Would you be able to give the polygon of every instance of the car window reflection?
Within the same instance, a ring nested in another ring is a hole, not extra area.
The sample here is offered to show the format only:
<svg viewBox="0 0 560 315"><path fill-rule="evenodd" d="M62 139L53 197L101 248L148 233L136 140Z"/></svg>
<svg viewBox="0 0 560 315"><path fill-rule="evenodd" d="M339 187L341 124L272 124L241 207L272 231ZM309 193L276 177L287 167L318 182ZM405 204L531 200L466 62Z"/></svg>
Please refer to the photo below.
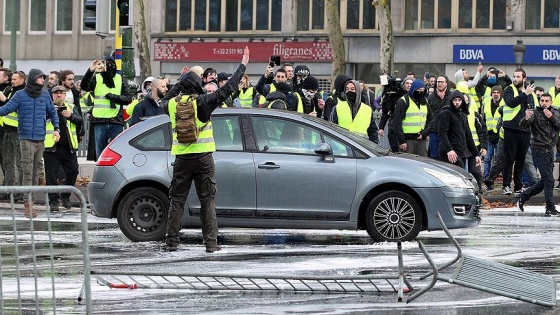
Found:
<svg viewBox="0 0 560 315"><path fill-rule="evenodd" d="M213 134L216 146L216 150L229 151L243 151L243 144L239 121L237 116L221 116L212 118Z"/></svg>
<svg viewBox="0 0 560 315"><path fill-rule="evenodd" d="M259 151L286 153L311 154L315 154L314 149L316 145L321 142L321 136L318 131L308 126L280 119L260 117L251 117L253 127L257 141Z"/></svg>

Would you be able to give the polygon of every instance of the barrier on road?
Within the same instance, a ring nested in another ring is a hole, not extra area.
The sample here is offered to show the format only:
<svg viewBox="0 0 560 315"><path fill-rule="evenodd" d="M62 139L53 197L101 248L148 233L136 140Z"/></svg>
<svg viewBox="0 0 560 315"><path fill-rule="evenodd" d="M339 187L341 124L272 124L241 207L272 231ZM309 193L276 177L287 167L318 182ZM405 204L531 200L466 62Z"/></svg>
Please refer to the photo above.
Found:
<svg viewBox="0 0 560 315"><path fill-rule="evenodd" d="M86 314L92 314L90 282L90 267L86 200L83 194L76 187L68 186L1 186L0 194L9 195L10 199L10 219L4 221L4 227L0 232L1 241L0 254L0 314L9 313L28 313L33 310L37 313L51 313L56 314L59 303L67 303L63 300L57 299L56 290L65 286L57 277L68 272L68 268L83 274L83 292L85 299ZM81 213L81 244L78 244L79 252L75 253L67 249L53 246L57 237L64 237L60 231L53 231L52 221L57 216L50 211L48 193L71 193L79 198ZM43 206L35 219L32 214L27 218L23 216L24 209L14 202L14 196L25 194L30 201L34 195L45 193L46 211L42 212ZM76 264L65 264L64 256L75 260Z"/></svg>

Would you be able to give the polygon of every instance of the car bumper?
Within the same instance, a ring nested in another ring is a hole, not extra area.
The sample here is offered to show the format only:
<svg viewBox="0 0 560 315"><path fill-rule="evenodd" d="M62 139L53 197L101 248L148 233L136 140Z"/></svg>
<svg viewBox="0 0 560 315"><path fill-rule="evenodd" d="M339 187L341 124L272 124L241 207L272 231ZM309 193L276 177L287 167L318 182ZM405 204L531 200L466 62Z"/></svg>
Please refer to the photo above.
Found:
<svg viewBox="0 0 560 315"><path fill-rule="evenodd" d="M118 194L126 181L122 174L113 167L96 167L92 181L87 186L88 199L92 207L92 214L99 217L108 218L113 218L112 212L114 203ZM107 182L96 181L97 178L111 179L111 181Z"/></svg>
<svg viewBox="0 0 560 315"><path fill-rule="evenodd" d="M480 223L479 212L481 204L481 198L472 189L443 187L436 189L433 188L421 189L418 192L424 202L424 204L428 218L427 230L438 230L442 229L436 216L436 213L439 212L448 228L463 228L476 226Z"/></svg>

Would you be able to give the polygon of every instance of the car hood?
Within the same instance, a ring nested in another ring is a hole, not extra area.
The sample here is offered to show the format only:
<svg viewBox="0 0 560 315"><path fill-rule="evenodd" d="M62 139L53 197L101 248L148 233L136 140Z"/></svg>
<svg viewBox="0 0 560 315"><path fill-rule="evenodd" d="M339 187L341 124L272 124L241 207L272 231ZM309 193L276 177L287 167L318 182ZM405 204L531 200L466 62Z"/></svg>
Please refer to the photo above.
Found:
<svg viewBox="0 0 560 315"><path fill-rule="evenodd" d="M455 165L450 163L437 160L426 157L405 153L398 153L393 155L388 155L393 158L398 158L417 161L417 162L421 162L430 166L448 171L452 173L458 173L472 180L472 176L464 169Z"/></svg>

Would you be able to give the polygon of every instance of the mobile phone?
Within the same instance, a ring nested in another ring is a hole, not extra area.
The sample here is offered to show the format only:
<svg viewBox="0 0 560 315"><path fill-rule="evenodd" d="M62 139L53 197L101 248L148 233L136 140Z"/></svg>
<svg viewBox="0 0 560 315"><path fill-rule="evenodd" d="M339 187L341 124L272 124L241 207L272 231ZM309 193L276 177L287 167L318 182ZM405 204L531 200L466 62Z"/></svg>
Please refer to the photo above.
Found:
<svg viewBox="0 0 560 315"><path fill-rule="evenodd" d="M535 82L536 81L532 80L530 81L530 85L533 85Z"/></svg>
<svg viewBox="0 0 560 315"><path fill-rule="evenodd" d="M269 61L269 66L273 67L276 66L280 66L281 62L281 57L276 55L272 55L274 56L270 56Z"/></svg>
<svg viewBox="0 0 560 315"><path fill-rule="evenodd" d="M98 60L98 61L96 65L96 72L105 72L106 70L106 60Z"/></svg>

